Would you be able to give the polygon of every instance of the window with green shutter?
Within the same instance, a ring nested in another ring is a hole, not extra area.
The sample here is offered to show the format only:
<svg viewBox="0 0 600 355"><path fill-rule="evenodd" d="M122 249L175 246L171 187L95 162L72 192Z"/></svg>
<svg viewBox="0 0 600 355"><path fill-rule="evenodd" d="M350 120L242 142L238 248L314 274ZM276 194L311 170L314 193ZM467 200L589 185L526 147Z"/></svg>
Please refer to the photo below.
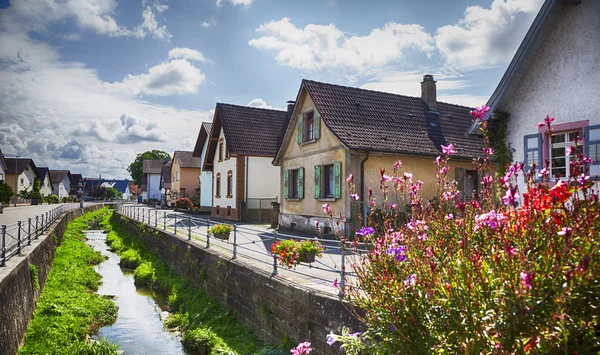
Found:
<svg viewBox="0 0 600 355"><path fill-rule="evenodd" d="M321 165L318 165L314 166L314 198L317 199L321 198Z"/></svg>
<svg viewBox="0 0 600 355"><path fill-rule="evenodd" d="M337 199L341 197L341 164L340 162L336 162L333 166L334 166L334 197Z"/></svg>
<svg viewBox="0 0 600 355"><path fill-rule="evenodd" d="M320 138L320 121L321 121L319 112L315 109L314 112L313 133L314 131L313 135L315 140Z"/></svg>
<svg viewBox="0 0 600 355"><path fill-rule="evenodd" d="M296 186L297 196L297 197L301 199L304 198L304 168L300 167L297 171L297 177L298 177Z"/></svg>
<svg viewBox="0 0 600 355"><path fill-rule="evenodd" d="M304 168L299 168L297 169L286 169L284 172L284 198L289 199L300 199L304 197Z"/></svg>
<svg viewBox="0 0 600 355"><path fill-rule="evenodd" d="M298 144L301 144L303 142L304 124L304 115L305 114L302 113L298 114L297 135L297 140Z"/></svg>
<svg viewBox="0 0 600 355"><path fill-rule="evenodd" d="M283 186L284 192L283 190L284 198L286 198L287 199L289 195L289 170L285 169L284 172Z"/></svg>

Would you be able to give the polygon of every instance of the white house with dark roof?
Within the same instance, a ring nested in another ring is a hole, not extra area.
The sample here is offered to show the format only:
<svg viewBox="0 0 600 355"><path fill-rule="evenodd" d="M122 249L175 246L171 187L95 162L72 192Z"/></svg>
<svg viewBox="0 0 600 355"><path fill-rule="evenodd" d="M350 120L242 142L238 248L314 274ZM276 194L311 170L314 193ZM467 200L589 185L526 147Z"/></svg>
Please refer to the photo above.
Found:
<svg viewBox="0 0 600 355"><path fill-rule="evenodd" d="M161 174L162 172L163 160L143 160L143 166L142 191L142 199L147 200L152 199L161 200L162 197L160 185Z"/></svg>
<svg viewBox="0 0 600 355"><path fill-rule="evenodd" d="M0 151L0 180L3 181L6 179L7 166L6 163L4 156L1 150Z"/></svg>
<svg viewBox="0 0 600 355"><path fill-rule="evenodd" d="M53 189L53 185L49 171L50 170L46 167L41 167L37 169L39 174L38 177L40 181L40 193L42 197L48 196L52 194Z"/></svg>
<svg viewBox="0 0 600 355"><path fill-rule="evenodd" d="M5 160L7 168L5 180L8 185L12 188L13 192L17 193L26 190L32 191L34 179L38 176L37 168L33 160L28 158L6 158Z"/></svg>
<svg viewBox="0 0 600 355"><path fill-rule="evenodd" d="M528 170L535 162L538 171L548 163L552 181L570 176L569 165L572 156L567 155L567 146L575 146L575 136L582 140L573 154L583 152L591 156L594 162L589 173L595 180L600 174L600 102L598 94L600 87L600 0L546 0L488 103L491 108L489 118L494 119L493 111L500 110L508 113L507 143L514 149L513 160L525 162ZM537 123L543 121L547 114L555 118L552 133L545 127L537 127ZM477 131L475 125L470 132Z"/></svg>
<svg viewBox="0 0 600 355"><path fill-rule="evenodd" d="M211 170L207 170L201 169L199 174L200 194L200 207L212 207L212 201L213 175ZM200 129L193 153L193 156L200 158L200 162L204 162L209 144L209 139L212 127L212 123L207 122L203 122Z"/></svg>
<svg viewBox="0 0 600 355"><path fill-rule="evenodd" d="M71 188L70 171L68 170L49 170L50 177L52 181L53 185L53 194L57 195L61 199L64 197L68 197Z"/></svg>
<svg viewBox="0 0 600 355"><path fill-rule="evenodd" d="M270 219L271 211L270 201L277 201L280 196L280 175L279 168L272 165L272 161L278 150L288 119L288 113L284 111L257 108L217 103L215 110L207 151L202 169L212 171L213 177L212 206L212 215L235 220L257 220L266 221ZM262 199L262 209L257 208ZM261 216L255 215L261 211Z"/></svg>

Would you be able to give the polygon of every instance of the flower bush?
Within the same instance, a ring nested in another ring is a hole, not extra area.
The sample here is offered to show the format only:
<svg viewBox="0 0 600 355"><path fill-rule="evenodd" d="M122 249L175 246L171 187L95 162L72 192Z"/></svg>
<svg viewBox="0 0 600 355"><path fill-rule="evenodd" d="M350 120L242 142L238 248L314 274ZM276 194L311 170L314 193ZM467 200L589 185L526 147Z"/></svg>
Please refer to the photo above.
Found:
<svg viewBox="0 0 600 355"><path fill-rule="evenodd" d="M192 201L188 198L180 198L175 201L175 207L179 209L191 209L193 208L193 204Z"/></svg>
<svg viewBox="0 0 600 355"><path fill-rule="evenodd" d="M305 255L312 253L321 258L323 254L323 248L317 240L304 240L300 241L290 240L281 240L271 245L271 254L276 255L279 260L280 265L290 268L295 268L302 260Z"/></svg>
<svg viewBox="0 0 600 355"><path fill-rule="evenodd" d="M218 224L211 227L210 227L208 232L212 235L217 234L221 234L230 233L232 230L232 226L228 224Z"/></svg>
<svg viewBox="0 0 600 355"><path fill-rule="evenodd" d="M572 155L569 179L548 180L549 165L540 169L534 164L525 172L523 162L508 166L504 176L494 176L492 172L493 152L487 138L487 123L481 122L485 136L482 156L474 161L481 178L480 200L463 201L454 181L448 179L449 163L455 150L452 144L442 147L443 154L436 159L438 190L435 200L429 201L420 196L420 182L413 182L412 174L400 172L401 162L396 163L393 174L388 175L381 169L381 199L377 200L370 190L368 200L372 212L356 234L356 241L364 241L370 250L353 261L356 280L347 280L343 291L356 309L355 315L366 325L367 332L352 337L331 335L331 339L348 345L345 353L356 354L363 350L371 354L419 354L424 353L473 354L526 353L538 354L557 353L580 354L599 353L600 343L600 204L589 175L590 158L582 154ZM397 194L411 209L403 215L397 205L388 204L389 193ZM471 113L480 120L489 109L482 107ZM553 118L548 117L539 124L552 130ZM519 191L518 181L525 181L526 191ZM349 178L350 195L356 195L353 183Z"/></svg>

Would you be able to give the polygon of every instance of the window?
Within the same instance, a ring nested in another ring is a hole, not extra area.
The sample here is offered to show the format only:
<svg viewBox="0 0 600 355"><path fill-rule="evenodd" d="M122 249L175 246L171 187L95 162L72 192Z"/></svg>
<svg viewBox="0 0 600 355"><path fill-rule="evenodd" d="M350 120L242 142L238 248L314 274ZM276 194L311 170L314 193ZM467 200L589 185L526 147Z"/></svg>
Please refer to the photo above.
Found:
<svg viewBox="0 0 600 355"><path fill-rule="evenodd" d="M232 197L233 181L232 171L230 169L227 174L227 197L230 198Z"/></svg>
<svg viewBox="0 0 600 355"><path fill-rule="evenodd" d="M179 171L177 171L176 174L176 181L180 181L179 180L180 175L179 177Z"/></svg>
<svg viewBox="0 0 600 355"><path fill-rule="evenodd" d="M0 180L2 180L3 182L4 178L4 174L2 173L0 173Z"/></svg>
<svg viewBox="0 0 600 355"><path fill-rule="evenodd" d="M315 182L314 197L317 199L337 199L341 197L341 162L336 162L332 164L322 165L315 166L314 175L314 184Z"/></svg>
<svg viewBox="0 0 600 355"><path fill-rule="evenodd" d="M600 125L596 126L592 126L586 127L584 137L585 135L585 139L586 155L590 156L593 161L593 165L600 165Z"/></svg>
<svg viewBox="0 0 600 355"><path fill-rule="evenodd" d="M304 168L300 167L300 168L285 170L284 173L284 198L295 199L300 199L304 198Z"/></svg>
<svg viewBox="0 0 600 355"><path fill-rule="evenodd" d="M318 111L313 110L298 114L298 127L297 125L298 134L297 138L298 144L306 143L314 141L320 137L320 117Z"/></svg>
<svg viewBox="0 0 600 355"><path fill-rule="evenodd" d="M583 153L583 147L577 143L581 141L581 134L579 130L576 131L564 132L552 134L550 137L550 159L551 175L553 179L560 177L568 178L570 174L569 170L571 158L577 154ZM567 147L574 147L574 148L569 156Z"/></svg>
<svg viewBox="0 0 600 355"><path fill-rule="evenodd" d="M20 185L24 185L24 180L22 177L20 180Z"/></svg>
<svg viewBox="0 0 600 355"><path fill-rule="evenodd" d="M219 151L218 153L219 161L222 161L223 159L223 139L221 138L219 142Z"/></svg>
<svg viewBox="0 0 600 355"><path fill-rule="evenodd" d="M228 158L229 160L231 156L229 151L228 144L225 144L225 157L226 161Z"/></svg>
<svg viewBox="0 0 600 355"><path fill-rule="evenodd" d="M215 191L216 192L215 195L217 197L221 197L221 174L219 173L218 172L216 176Z"/></svg>

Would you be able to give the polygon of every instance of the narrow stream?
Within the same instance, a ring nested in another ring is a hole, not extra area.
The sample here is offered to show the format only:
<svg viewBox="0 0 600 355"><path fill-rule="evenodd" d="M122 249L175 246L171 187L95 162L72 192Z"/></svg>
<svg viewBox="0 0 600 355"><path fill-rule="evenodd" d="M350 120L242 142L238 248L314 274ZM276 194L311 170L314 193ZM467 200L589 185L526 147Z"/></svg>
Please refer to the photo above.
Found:
<svg viewBox="0 0 600 355"><path fill-rule="evenodd" d="M105 242L106 234L101 231L92 230L86 232L88 243L93 249L99 251L109 258L94 268L103 276L103 282L97 291L99 295L114 295L114 301L119 308L117 320L113 325L104 327L99 330L98 336L108 339L110 342L118 344L120 348L127 355L142 354L167 354L171 355L186 354L180 341L180 337L164 329L159 313L166 310L166 296L146 287L135 287L132 273L121 269L119 265L119 256L109 250Z"/></svg>

